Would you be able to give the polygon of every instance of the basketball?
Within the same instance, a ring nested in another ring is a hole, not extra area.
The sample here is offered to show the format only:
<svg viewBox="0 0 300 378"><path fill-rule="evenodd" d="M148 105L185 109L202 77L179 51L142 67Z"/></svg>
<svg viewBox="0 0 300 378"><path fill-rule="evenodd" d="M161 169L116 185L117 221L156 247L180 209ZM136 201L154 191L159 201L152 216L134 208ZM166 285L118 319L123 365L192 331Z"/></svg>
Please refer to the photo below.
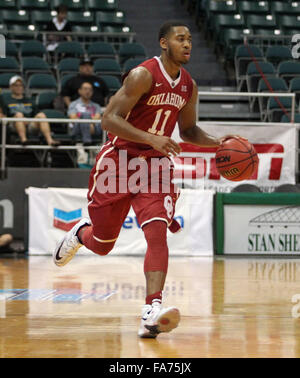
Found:
<svg viewBox="0 0 300 378"><path fill-rule="evenodd" d="M230 137L223 142L218 149L216 153L216 167L221 176L231 181L240 181L250 179L252 175L256 172L258 165L259 160L256 152L253 145L248 141L244 139L237 137Z"/></svg>

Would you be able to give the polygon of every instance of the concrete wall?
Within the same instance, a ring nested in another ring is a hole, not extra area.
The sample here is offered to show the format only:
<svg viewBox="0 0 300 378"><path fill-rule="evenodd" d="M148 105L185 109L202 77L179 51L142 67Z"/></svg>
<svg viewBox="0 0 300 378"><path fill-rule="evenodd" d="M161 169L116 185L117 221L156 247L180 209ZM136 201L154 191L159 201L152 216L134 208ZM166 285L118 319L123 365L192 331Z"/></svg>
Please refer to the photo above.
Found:
<svg viewBox="0 0 300 378"><path fill-rule="evenodd" d="M86 169L75 169L20 168L8 168L7 173L7 178L0 181L0 234L8 232L12 234L15 239L24 239L26 242L27 234L27 196L25 193L25 189L30 186L39 187L59 187L82 188L87 188L90 170Z"/></svg>

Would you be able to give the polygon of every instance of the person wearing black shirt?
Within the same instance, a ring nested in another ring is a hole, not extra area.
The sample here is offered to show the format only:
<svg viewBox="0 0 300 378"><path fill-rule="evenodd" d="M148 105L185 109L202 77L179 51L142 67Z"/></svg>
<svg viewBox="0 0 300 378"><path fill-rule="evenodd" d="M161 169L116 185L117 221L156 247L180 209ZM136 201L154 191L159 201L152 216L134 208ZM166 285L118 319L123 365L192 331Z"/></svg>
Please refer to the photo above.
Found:
<svg viewBox="0 0 300 378"><path fill-rule="evenodd" d="M88 59L83 59L80 63L79 69L79 73L75 76L68 80L65 85L62 89L61 94L64 100L65 106L69 107L70 103L75 100L79 97L78 90L81 86L83 82L89 82L93 87L93 95L91 100L101 106L104 106L106 102L106 98L109 94L109 90L104 80L94 74L93 69L93 63Z"/></svg>
<svg viewBox="0 0 300 378"><path fill-rule="evenodd" d="M70 23L67 20L67 7L64 5L60 5L57 9L57 16L54 17L52 21L48 23L45 30L51 32L51 31L56 32L70 32L72 31ZM69 36L63 36L47 34L47 44L46 49L50 52L54 51L58 45L59 42L66 41L71 41L71 37Z"/></svg>

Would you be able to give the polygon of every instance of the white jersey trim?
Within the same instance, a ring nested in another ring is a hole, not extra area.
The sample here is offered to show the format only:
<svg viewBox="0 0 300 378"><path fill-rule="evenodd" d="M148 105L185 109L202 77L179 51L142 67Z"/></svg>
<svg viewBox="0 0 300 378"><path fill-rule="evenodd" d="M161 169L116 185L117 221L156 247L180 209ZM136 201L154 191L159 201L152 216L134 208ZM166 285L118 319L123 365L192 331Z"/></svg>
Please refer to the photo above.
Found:
<svg viewBox="0 0 300 378"><path fill-rule="evenodd" d="M168 81L172 89L174 89L179 83L181 79L181 70L180 68L180 73L178 78L175 80L174 81L166 71L159 57L155 56L154 58L156 59L159 65L161 71L166 80Z"/></svg>
<svg viewBox="0 0 300 378"><path fill-rule="evenodd" d="M104 240L100 239L93 235L93 238L97 241L103 243L108 243L116 241L118 238L116 238L109 240Z"/></svg>
<svg viewBox="0 0 300 378"><path fill-rule="evenodd" d="M167 220L167 219L159 217L155 217L153 218L152 218L148 220L143 222L140 227L142 228L145 225L153 221L160 220L166 222L168 226L169 226L171 222L169 223Z"/></svg>

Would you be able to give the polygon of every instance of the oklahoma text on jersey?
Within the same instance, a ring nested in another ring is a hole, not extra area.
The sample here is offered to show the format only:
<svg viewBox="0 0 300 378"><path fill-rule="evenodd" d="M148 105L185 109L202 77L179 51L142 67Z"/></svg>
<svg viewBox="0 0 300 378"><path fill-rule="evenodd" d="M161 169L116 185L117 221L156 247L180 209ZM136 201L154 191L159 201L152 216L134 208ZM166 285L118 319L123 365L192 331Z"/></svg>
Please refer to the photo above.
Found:
<svg viewBox="0 0 300 378"><path fill-rule="evenodd" d="M178 94L167 92L169 93L161 93L150 97L147 103L147 105L151 105L155 106L160 105L170 105L174 106L179 109L179 110L185 106L186 102L186 100L179 95Z"/></svg>

